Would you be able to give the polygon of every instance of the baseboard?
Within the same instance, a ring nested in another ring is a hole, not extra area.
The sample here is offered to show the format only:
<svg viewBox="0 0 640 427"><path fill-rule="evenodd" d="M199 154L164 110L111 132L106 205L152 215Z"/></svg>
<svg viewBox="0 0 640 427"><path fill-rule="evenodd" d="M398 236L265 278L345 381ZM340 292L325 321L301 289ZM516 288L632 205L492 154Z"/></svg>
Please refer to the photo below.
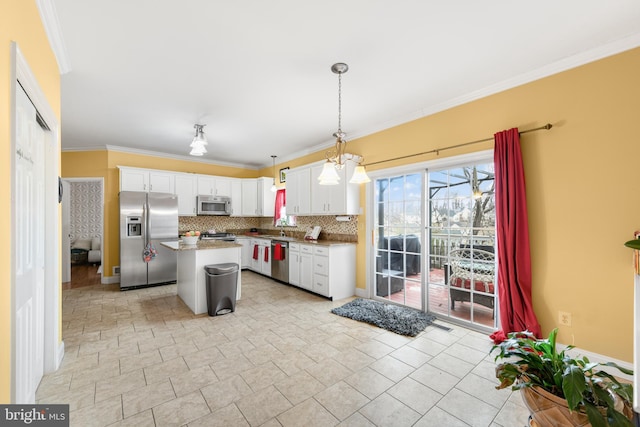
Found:
<svg viewBox="0 0 640 427"><path fill-rule="evenodd" d="M595 353L575 347L567 352L573 357L579 357L586 356L589 360L591 362L601 363L612 362L626 369L633 370L634 368L632 363L620 360L596 353ZM633 375L627 375L614 368L605 366L600 366L595 369L604 371L618 378L621 378L629 381L633 381ZM563 349L568 346L557 342L558 349Z"/></svg>
<svg viewBox="0 0 640 427"><path fill-rule="evenodd" d="M101 280L101 284L113 284L120 283L120 277L119 275L115 276L116 275L112 276L102 276Z"/></svg>
<svg viewBox="0 0 640 427"><path fill-rule="evenodd" d="M368 294L368 290L366 288L364 289L355 287L355 294L357 297L364 298L369 298Z"/></svg>

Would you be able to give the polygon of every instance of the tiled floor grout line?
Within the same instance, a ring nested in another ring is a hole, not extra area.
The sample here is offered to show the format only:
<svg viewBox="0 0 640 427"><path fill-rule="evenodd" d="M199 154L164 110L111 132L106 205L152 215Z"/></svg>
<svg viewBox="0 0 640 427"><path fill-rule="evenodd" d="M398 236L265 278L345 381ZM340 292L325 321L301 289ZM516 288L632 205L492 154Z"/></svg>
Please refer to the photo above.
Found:
<svg viewBox="0 0 640 427"><path fill-rule="evenodd" d="M367 420L373 425L385 425L385 413L375 406L381 402L388 402L399 411L397 421L420 427L439 425L476 424L467 418L465 407L457 407L453 396L466 396L488 413L480 424L495 427L526 424L525 410L506 396L487 404L488 356L480 358L480 352L490 349L488 337L455 325L449 335L436 328L429 328L413 339L397 336L374 327L329 314L329 309L345 302L330 302L251 273L243 273L243 300L239 301L236 313L222 317L192 316L175 294L175 287L163 287L120 293L112 286L97 286L63 291L63 331L67 352L62 370L45 378L38 399L44 402L48 397L67 396L72 406L72 426L92 412L108 410L115 397L119 398L119 412L91 418L87 425L116 425L145 419L150 426L167 422L193 426L217 425L216 414L232 418L240 424L265 423L270 426L285 425L306 410L322 411L308 415L311 423L335 417L345 426ZM326 391L339 383L366 399L358 408L338 410L341 398ZM428 390L438 400L414 407L411 399L406 402L399 398L412 389L406 387ZM303 372L319 384L306 389L288 379ZM255 399L270 389L276 393L270 399L283 399L275 407L276 402L256 404ZM92 405L86 403L79 394L87 385L92 384L93 394ZM196 419L175 407L199 405ZM212 373L189 392L190 386L200 373L205 374L204 366ZM244 391L228 389L236 378L251 387ZM157 400L158 389L168 387L173 398ZM127 396L137 396L142 404L134 415L130 412L138 403L124 401ZM161 372L154 368L159 363L167 367L181 367L177 372ZM158 363L134 356L155 352ZM126 359L141 366L129 371L122 365ZM117 375L110 375L108 369L117 360ZM455 384L438 383L442 378L456 378ZM363 378L379 378L380 384L362 382ZM142 386L137 388L133 381L136 376L143 380ZM465 361L470 366L465 374L460 367ZM107 389L119 394L105 398ZM461 358L467 351L474 360ZM169 420L159 419L158 414L169 416ZM231 398L218 399L230 393L234 393Z"/></svg>

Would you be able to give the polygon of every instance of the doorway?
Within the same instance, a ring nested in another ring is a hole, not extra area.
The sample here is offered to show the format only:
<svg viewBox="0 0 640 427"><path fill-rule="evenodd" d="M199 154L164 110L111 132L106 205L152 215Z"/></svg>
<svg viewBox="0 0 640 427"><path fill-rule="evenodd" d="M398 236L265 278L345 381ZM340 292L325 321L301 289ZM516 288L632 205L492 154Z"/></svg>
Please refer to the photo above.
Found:
<svg viewBox="0 0 640 427"><path fill-rule="evenodd" d="M43 374L54 371L59 367L64 353L64 346L59 336L60 324L59 306L60 296L59 269L60 253L58 201L59 149L58 137L59 126L55 115L16 43L11 43L12 78L11 85L11 202L11 251L14 255L11 260L11 403L35 403L35 393Z"/></svg>
<svg viewBox="0 0 640 427"><path fill-rule="evenodd" d="M493 154L491 150L478 153L374 172L367 192L369 214L366 227L370 230L368 265L369 294L373 298L422 310L478 330L487 331L495 328L497 321L495 308L497 304L495 244L495 208Z"/></svg>
<svg viewBox="0 0 640 427"><path fill-rule="evenodd" d="M62 206L63 218L62 223L63 249L63 289L75 288L85 286L101 284L103 250L102 250L104 223L103 217L104 207L104 178L64 178L63 182L64 194L62 200Z"/></svg>

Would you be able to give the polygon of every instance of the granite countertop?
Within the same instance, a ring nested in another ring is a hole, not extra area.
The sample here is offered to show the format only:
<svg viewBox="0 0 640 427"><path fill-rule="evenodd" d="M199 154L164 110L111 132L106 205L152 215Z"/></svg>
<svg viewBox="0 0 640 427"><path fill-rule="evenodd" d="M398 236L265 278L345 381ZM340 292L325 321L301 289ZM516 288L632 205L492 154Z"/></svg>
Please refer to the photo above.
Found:
<svg viewBox="0 0 640 427"><path fill-rule="evenodd" d="M353 242L349 242L333 240L306 240L301 238L297 238L285 237L285 239L280 238L280 236L274 235L259 234L257 235L251 234L253 235L237 235L236 238L253 238L284 241L289 243L306 244L321 246L353 245L357 243Z"/></svg>
<svg viewBox="0 0 640 427"><path fill-rule="evenodd" d="M216 249L228 248L237 247L243 246L237 243L219 240L199 240L196 245L189 245L185 244L181 241L160 242L160 244L166 247L175 251L199 250Z"/></svg>

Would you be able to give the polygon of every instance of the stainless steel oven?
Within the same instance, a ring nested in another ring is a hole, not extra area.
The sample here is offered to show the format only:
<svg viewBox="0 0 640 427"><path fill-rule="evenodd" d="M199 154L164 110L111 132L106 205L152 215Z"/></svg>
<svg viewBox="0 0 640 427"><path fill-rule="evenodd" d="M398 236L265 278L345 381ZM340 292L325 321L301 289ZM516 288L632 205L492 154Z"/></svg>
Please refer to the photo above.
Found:
<svg viewBox="0 0 640 427"><path fill-rule="evenodd" d="M276 240L271 240L271 278L285 283L289 283L289 265L288 242Z"/></svg>

